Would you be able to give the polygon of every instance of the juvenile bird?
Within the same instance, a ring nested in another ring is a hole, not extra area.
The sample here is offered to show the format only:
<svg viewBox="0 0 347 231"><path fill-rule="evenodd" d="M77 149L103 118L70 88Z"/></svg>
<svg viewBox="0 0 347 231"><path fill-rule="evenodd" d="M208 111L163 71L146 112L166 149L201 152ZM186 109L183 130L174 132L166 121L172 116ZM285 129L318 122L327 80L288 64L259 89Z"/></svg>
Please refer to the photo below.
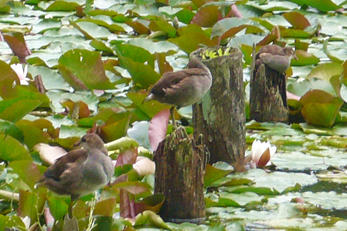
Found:
<svg viewBox="0 0 347 231"><path fill-rule="evenodd" d="M196 57L192 57L189 62L186 69L174 72L170 72L164 73L161 79L154 85L150 91L150 94L146 97L146 101L149 100L156 100L160 102L172 105L170 111L173 124L175 127L175 124L173 112L175 107L179 108L197 103L208 91L212 84L212 76L208 68Z"/></svg>
<svg viewBox="0 0 347 231"><path fill-rule="evenodd" d="M49 189L58 194L71 195L71 202L69 208L69 215L72 216L72 202L82 196L91 193L106 185L106 184L110 182L114 172L114 166L110 157L108 156L107 151L101 138L95 134L91 133L83 136L78 144L80 148L71 151L61 157L52 165L47 169L39 183L44 185Z"/></svg>
<svg viewBox="0 0 347 231"><path fill-rule="evenodd" d="M280 73L284 72L289 68L290 64L292 58L296 58L294 49L290 47L284 47L284 48L277 45L266 45L260 49L256 56L256 64L257 66L263 63L265 64L272 69Z"/></svg>

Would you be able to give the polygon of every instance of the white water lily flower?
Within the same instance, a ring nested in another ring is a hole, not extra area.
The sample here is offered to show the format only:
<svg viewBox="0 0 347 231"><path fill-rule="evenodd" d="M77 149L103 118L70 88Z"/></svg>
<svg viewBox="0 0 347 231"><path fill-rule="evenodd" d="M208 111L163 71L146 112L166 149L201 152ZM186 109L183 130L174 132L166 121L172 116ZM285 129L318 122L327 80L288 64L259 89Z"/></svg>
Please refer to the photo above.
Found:
<svg viewBox="0 0 347 231"><path fill-rule="evenodd" d="M252 142L251 159L251 165L254 167L264 167L269 164L269 162L272 156L275 154L276 150L276 146L273 146L269 143L271 142L262 142L258 140L254 140L253 144Z"/></svg>
<svg viewBox="0 0 347 231"><path fill-rule="evenodd" d="M138 156L135 164L133 164L133 169L137 172L139 176L143 176L156 173L155 172L155 165L154 161L153 161L146 157Z"/></svg>
<svg viewBox="0 0 347 231"><path fill-rule="evenodd" d="M28 68L28 66L26 65L24 65L24 68L22 64L12 64L11 67L16 73L20 81L20 84L23 85L28 85L29 83L29 78L27 78Z"/></svg>

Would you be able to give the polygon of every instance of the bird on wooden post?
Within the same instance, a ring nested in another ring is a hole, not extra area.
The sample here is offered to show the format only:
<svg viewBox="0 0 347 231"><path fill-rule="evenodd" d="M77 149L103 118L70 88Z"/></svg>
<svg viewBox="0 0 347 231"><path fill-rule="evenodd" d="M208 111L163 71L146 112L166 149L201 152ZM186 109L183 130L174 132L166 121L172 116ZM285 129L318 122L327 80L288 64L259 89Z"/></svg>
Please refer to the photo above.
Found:
<svg viewBox="0 0 347 231"><path fill-rule="evenodd" d="M256 55L256 65L259 66L262 62L270 68L280 73L284 72L289 68L292 57L293 58L297 59L294 49L290 47L284 47L284 48L277 45L267 45L263 47L262 47Z"/></svg>
<svg viewBox="0 0 347 231"><path fill-rule="evenodd" d="M199 59L195 57L191 57L186 69L174 72L170 72L164 73L161 79L153 86L145 100L156 100L160 102L172 105L170 112L172 120L173 126L176 127L174 117L174 111L175 107L179 108L197 103L208 91L212 84L212 76L209 70Z"/></svg>
<svg viewBox="0 0 347 231"><path fill-rule="evenodd" d="M48 168L38 183L40 185L44 185L49 189L58 194L69 195L71 196L71 202L69 206L69 216L72 217L72 208L73 202L83 195L85 195L93 192L104 186L110 182L114 172L114 167L112 160L109 156L102 140L99 136L93 133L85 134L78 144L80 148L72 150L65 155L61 157L52 165Z"/></svg>

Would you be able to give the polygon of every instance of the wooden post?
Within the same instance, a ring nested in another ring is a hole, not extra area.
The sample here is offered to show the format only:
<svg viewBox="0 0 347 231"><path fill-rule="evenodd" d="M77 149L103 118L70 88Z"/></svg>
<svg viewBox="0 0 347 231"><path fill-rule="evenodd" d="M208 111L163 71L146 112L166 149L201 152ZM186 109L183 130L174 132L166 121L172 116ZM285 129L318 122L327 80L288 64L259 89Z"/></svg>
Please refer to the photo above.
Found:
<svg viewBox="0 0 347 231"><path fill-rule="evenodd" d="M203 97L202 102L193 106L193 115L194 137L197 137L203 133L204 142L208 147L210 154L210 162L225 161L231 163L236 171L244 171L245 139L245 112L242 59L242 52L238 49L231 49L230 54L226 56L222 56L202 61L209 69L212 75L213 79L212 85L209 92ZM200 49L190 54L199 57L203 50Z"/></svg>
<svg viewBox="0 0 347 231"><path fill-rule="evenodd" d="M205 217L205 204L203 190L203 180L206 160L208 152L206 147L202 143L201 137L196 143L187 135L184 127L179 127L162 141L159 145L155 153L154 160L156 164L155 181L155 193L162 193L165 197L165 201L160 211L160 215L164 220L178 223L185 222L201 223Z"/></svg>
<svg viewBox="0 0 347 231"><path fill-rule="evenodd" d="M250 85L250 118L260 122L287 122L289 114L287 106L286 87L286 78L285 73L280 73L268 67L264 64L256 60L255 59L255 49L253 55L252 67Z"/></svg>

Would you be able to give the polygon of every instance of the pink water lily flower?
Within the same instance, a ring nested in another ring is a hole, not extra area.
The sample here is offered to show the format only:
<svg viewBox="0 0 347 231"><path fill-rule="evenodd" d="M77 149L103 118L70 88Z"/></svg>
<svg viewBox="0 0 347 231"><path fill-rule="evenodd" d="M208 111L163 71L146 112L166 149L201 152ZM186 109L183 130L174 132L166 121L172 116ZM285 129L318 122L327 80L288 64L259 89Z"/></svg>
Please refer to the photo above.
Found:
<svg viewBox="0 0 347 231"><path fill-rule="evenodd" d="M29 83L29 78L27 78L28 68L28 66L26 65L24 65L24 68L22 64L12 64L11 67L16 73L20 81L20 84L23 85L28 85Z"/></svg>
<svg viewBox="0 0 347 231"><path fill-rule="evenodd" d="M253 144L252 142L251 159L251 166L255 168L255 167L259 167L260 168L264 167L270 163L269 160L270 162L271 157L275 154L276 150L276 146L273 146L269 143L271 142L262 142L258 140L254 140Z"/></svg>

